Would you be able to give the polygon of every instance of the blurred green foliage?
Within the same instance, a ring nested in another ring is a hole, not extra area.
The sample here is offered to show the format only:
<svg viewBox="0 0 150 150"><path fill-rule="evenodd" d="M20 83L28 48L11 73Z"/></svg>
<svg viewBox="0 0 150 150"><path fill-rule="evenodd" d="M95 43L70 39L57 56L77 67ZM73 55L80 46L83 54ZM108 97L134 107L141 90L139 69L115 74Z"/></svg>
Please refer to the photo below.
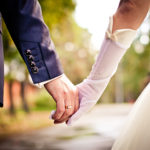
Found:
<svg viewBox="0 0 150 150"><path fill-rule="evenodd" d="M150 41L148 44L144 45L142 45L140 42L140 38L142 35L139 36L139 37L133 44L126 54L123 60L122 61L122 66L123 70L122 72L124 88L125 96L126 99L132 99L136 100L136 99L139 95L143 89L150 80L149 81L150 63ZM142 49L142 52L138 53L137 50L138 49L136 45L138 44L141 44L141 45L140 49ZM147 36L149 36L150 35L149 32Z"/></svg>
<svg viewBox="0 0 150 150"><path fill-rule="evenodd" d="M64 19L65 21L75 9L76 4L75 3L73 0L54 0L56 1L52 0L39 0L39 1L41 5L44 18L45 21L49 28L51 29L56 26L60 26L60 24L64 22Z"/></svg>
<svg viewBox="0 0 150 150"><path fill-rule="evenodd" d="M54 98L50 97L50 95L44 90L40 90L42 91L38 92L34 98L34 99L31 100L34 101L33 108L34 111L44 111L49 110L50 111L55 109L56 108L56 104L53 99Z"/></svg>

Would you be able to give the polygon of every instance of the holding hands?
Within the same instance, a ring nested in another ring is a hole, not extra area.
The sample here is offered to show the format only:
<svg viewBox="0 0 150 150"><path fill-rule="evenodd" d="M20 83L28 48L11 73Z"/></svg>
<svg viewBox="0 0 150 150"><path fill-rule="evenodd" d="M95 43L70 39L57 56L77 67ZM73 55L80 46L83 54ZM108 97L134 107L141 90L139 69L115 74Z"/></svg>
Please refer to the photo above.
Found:
<svg viewBox="0 0 150 150"><path fill-rule="evenodd" d="M75 87L65 75L63 75L58 78L44 85L47 90L49 93L54 99L56 103L56 110L52 115L52 119L53 119L55 124L66 122L72 114L73 114L77 111L79 107L78 92L77 88Z"/></svg>
<svg viewBox="0 0 150 150"><path fill-rule="evenodd" d="M52 118L55 120L55 123L61 123L66 121L67 125L71 125L75 122L83 115L89 111L97 102L103 93L113 75L114 75L117 69L119 63L121 59L130 45L134 38L136 34L136 30L129 29L123 30L125 29L116 30L113 34L112 31L113 18L110 18L110 23L103 42L98 56L95 63L92 68L92 70L87 78L81 83L77 85L78 91L77 93L77 89L70 82L66 77L62 78L62 80L60 79L56 85L52 83L49 83L53 85L49 88L49 89L57 103L57 109L55 113ZM72 106L72 109L67 110L64 106ZM61 92L57 94L56 90ZM65 90L67 94L62 93L64 92ZM56 80L55 79L54 83L58 81ZM54 87L57 86L58 90ZM79 101L78 98L78 92L79 94ZM119 40L123 38L123 40ZM80 106L79 108L79 104L80 102Z"/></svg>
<svg viewBox="0 0 150 150"><path fill-rule="evenodd" d="M111 78L115 73L117 69L119 63L121 59L130 45L134 38L136 34L136 30L128 29L121 29L117 30L114 32L112 32L113 22L113 17L110 18L110 23L103 42L98 56L95 63L92 68L92 70L89 75L83 82L78 85L77 86L77 87L79 91L79 100L77 100L78 98L77 94L78 94L77 90L70 82L66 82L69 87L71 87L71 91L68 88L64 82L62 85L64 84L63 89L64 89L71 92L72 94L64 95L64 99L63 97L64 102L61 101L61 104L59 104L60 101L58 100L58 104L56 112L53 116L55 123L61 123L65 121L66 121L67 125L71 125L78 120L81 116L89 111L97 102L103 93L109 82ZM63 108L63 113L64 111L65 106L70 106L70 104L73 108L69 110L66 109L64 115L58 111ZM54 98L59 99L55 96L53 96ZM55 117L58 115L59 113L59 117ZM80 103L80 108L79 105L79 101ZM56 94L55 91L54 94ZM57 86L60 87L62 86Z"/></svg>

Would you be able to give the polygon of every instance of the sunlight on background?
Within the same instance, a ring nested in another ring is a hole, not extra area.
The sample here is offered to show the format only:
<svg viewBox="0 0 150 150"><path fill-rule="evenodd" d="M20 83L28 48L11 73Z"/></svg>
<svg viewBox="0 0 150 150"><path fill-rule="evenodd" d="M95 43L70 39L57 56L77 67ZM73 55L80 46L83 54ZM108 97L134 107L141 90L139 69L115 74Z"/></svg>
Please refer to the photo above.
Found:
<svg viewBox="0 0 150 150"><path fill-rule="evenodd" d="M116 10L118 6L119 2L119 0L76 0L77 5L75 13L75 17L76 21L81 27L86 28L87 28L92 35L92 42L94 49L96 49L98 50L103 39L106 29L108 25L109 16L111 16Z"/></svg>
<svg viewBox="0 0 150 150"><path fill-rule="evenodd" d="M120 0L80 0L76 0L77 5L76 8L75 14L74 14L76 22L82 27L85 28L87 28L90 33L91 33L92 37L92 45L94 49L99 50L101 42L102 42L104 35L108 25L109 17L110 15L111 17L113 13L114 14L118 6ZM141 31L144 35L141 37L140 42L145 45L149 42L149 38L147 35L147 34L149 30L149 23L143 23L140 29Z"/></svg>

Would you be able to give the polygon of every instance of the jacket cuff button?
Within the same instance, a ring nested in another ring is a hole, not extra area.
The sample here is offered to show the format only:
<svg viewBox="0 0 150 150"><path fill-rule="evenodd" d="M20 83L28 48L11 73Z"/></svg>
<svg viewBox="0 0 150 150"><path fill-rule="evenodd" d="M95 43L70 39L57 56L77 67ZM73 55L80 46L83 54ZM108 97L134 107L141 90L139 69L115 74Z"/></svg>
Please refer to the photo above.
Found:
<svg viewBox="0 0 150 150"><path fill-rule="evenodd" d="M33 73L38 73L39 69L37 67L33 67L31 68L32 72Z"/></svg>
<svg viewBox="0 0 150 150"><path fill-rule="evenodd" d="M30 64L31 67L35 67L36 66L35 62L31 61Z"/></svg>
<svg viewBox="0 0 150 150"><path fill-rule="evenodd" d="M27 49L25 52L25 55L28 55L26 56L31 55L31 50Z"/></svg>
<svg viewBox="0 0 150 150"><path fill-rule="evenodd" d="M29 55L28 58L29 61L33 61L34 59L35 58L31 55Z"/></svg>

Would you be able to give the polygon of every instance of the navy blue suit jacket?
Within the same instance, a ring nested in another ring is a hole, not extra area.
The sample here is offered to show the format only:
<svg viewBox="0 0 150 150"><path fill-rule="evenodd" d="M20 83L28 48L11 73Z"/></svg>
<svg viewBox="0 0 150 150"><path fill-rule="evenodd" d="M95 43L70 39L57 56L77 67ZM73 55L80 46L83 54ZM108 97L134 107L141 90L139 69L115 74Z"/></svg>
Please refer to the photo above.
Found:
<svg viewBox="0 0 150 150"><path fill-rule="evenodd" d="M49 80L62 74L63 72L57 54L56 54L54 45L50 37L49 32L49 31L43 20L41 9L39 2L36 0L4 0L0 1L0 11L7 27L15 44L26 64L32 79L34 83L39 83L44 81ZM0 105L2 108L3 104L3 75L4 73L3 68L3 53L1 37L0 35ZM1 31L1 26L0 28L0 33Z"/></svg>

